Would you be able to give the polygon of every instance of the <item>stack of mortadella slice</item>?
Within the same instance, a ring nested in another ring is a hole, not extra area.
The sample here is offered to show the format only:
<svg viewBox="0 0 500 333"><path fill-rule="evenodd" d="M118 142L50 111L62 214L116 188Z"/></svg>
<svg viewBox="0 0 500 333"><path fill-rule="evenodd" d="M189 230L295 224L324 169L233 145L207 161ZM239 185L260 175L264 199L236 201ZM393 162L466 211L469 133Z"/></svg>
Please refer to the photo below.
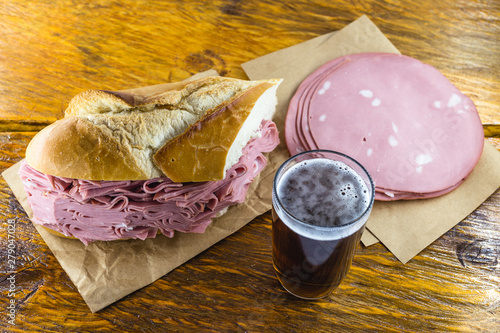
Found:
<svg viewBox="0 0 500 333"><path fill-rule="evenodd" d="M480 158L484 142L484 135L480 118L472 101L462 93L443 75L435 68L410 57L385 53L362 53L337 58L320 67L300 85L290 103L286 119L285 130L286 143L292 156L304 150L325 149L337 151L349 155L365 166L375 182L377 200L417 199L435 197L452 191L466 179Z"/></svg>

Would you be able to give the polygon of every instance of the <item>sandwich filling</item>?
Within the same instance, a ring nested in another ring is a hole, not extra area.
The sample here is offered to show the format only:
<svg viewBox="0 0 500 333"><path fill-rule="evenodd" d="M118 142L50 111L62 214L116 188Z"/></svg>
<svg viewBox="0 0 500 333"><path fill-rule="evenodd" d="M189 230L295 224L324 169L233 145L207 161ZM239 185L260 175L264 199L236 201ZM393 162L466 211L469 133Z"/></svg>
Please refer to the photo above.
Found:
<svg viewBox="0 0 500 333"><path fill-rule="evenodd" d="M93 181L52 176L33 169L24 160L19 172L28 196L28 201L33 211L33 222L58 232L68 237L78 238L86 245L97 240L142 239L153 238L160 232L168 237L173 237L175 231L190 233L203 233L213 218L225 212L228 207L244 201L249 185L266 165L267 161L263 153L272 151L279 143L279 135L275 124L269 120L261 122L260 135L250 140L243 149L241 159L227 171L224 179L218 181L177 183L165 177L141 181Z"/></svg>

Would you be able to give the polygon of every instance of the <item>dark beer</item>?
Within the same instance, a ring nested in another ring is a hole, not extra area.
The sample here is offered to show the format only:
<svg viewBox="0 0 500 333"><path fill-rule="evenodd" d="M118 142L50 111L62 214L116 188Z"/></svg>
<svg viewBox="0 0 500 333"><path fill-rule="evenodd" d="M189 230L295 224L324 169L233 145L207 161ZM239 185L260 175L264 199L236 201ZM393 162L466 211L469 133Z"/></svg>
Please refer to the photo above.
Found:
<svg viewBox="0 0 500 333"><path fill-rule="evenodd" d="M321 157L299 161L288 160L277 173L273 190L273 261L277 276L284 288L291 293L301 298L312 299L326 296L339 285L347 273L350 266L373 203L373 185L366 171L354 161L342 155L343 161L332 160L328 153L324 152L320 155L328 158ZM358 173L348 165L354 163ZM298 159L308 157L301 154Z"/></svg>

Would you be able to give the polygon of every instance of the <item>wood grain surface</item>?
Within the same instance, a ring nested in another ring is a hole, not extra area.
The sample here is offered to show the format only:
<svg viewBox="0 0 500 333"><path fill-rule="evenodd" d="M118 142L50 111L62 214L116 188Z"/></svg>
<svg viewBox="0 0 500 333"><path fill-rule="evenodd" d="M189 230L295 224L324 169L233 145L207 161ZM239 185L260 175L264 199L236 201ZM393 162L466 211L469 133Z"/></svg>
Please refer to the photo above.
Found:
<svg viewBox="0 0 500 333"><path fill-rule="evenodd" d="M240 65L246 61L344 27L362 15L367 15L402 53L419 59L436 67L475 102L484 124L500 124L500 2L491 0L436 0L298 1L242 0L188 1L37 1L0 0L0 172L23 158L27 144L39 129L61 117L68 102L76 93L86 89L122 89L180 80L200 71L214 69L224 76L247 78ZM0 187L0 332L162 332L166 331L257 332L496 332L500 331L500 191L496 192L472 213L404 266L381 244L359 248L351 270L344 282L333 295L318 301L305 301L293 298L282 289L274 275L271 259L270 212L260 216L243 228L157 281L95 314L91 313L76 289L27 218L3 178ZM8 256L9 243L15 243L15 325L9 324L9 289L12 285ZM16 225L15 233L8 233L9 222ZM499 138L489 140L499 150Z"/></svg>

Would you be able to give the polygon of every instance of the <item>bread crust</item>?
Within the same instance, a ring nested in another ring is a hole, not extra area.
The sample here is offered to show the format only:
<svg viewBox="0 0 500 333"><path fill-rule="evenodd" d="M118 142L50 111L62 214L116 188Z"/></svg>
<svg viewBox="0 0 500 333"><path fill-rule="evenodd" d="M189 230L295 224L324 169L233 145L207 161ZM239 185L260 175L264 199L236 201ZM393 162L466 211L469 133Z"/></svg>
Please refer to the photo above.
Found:
<svg viewBox="0 0 500 333"><path fill-rule="evenodd" d="M119 142L108 136L86 119L78 117L68 117L53 123L36 135L29 143L26 154L26 162L33 168L46 174L62 177L92 180L115 179L125 179L130 180L147 179L146 175L140 170L128 150L123 147Z"/></svg>
<svg viewBox="0 0 500 333"><path fill-rule="evenodd" d="M226 159L231 146L258 99L265 91L273 86L274 82L263 82L230 100L209 111L199 120L182 134L168 142L154 155L154 160L168 178L176 182L197 181L212 181L224 178Z"/></svg>
<svg viewBox="0 0 500 333"><path fill-rule="evenodd" d="M196 169L198 174L204 175L182 177L182 181L212 180L224 178L220 171L224 169L222 160L218 163L213 162L224 154L222 150L229 144L219 132L228 133L228 138L233 137L258 98L267 89L279 84L281 80L248 81L221 77L208 77L199 80L166 84L120 91L107 91L91 90L80 93L71 100L63 118L50 125L38 133L29 144L26 153L26 161L33 168L41 172L55 176L91 180L143 180L165 176L172 166L164 162L175 157L172 147L177 146L179 154L191 143L186 137L196 137L196 141L202 149L211 150L213 154L198 155L196 163L207 167ZM225 122L225 118L231 119L229 127ZM230 116L231 112L235 112L239 115L235 117ZM184 165L186 170L192 165ZM176 140L179 135L184 139ZM161 155L166 152L165 158Z"/></svg>

